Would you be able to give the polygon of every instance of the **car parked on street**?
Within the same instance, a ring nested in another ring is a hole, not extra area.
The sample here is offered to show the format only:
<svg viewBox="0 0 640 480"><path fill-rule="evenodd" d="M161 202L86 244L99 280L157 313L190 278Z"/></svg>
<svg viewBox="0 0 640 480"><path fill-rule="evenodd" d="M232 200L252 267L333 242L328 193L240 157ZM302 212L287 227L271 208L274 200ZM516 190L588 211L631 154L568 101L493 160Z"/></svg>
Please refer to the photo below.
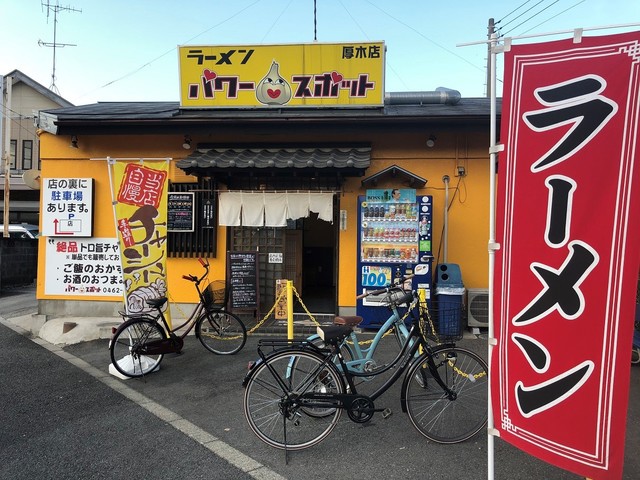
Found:
<svg viewBox="0 0 640 480"><path fill-rule="evenodd" d="M38 226L30 224L23 223L21 224L11 224L8 226L10 238L23 238L34 239L38 238L40 234ZM4 225L0 225L0 236L3 235L4 229Z"/></svg>

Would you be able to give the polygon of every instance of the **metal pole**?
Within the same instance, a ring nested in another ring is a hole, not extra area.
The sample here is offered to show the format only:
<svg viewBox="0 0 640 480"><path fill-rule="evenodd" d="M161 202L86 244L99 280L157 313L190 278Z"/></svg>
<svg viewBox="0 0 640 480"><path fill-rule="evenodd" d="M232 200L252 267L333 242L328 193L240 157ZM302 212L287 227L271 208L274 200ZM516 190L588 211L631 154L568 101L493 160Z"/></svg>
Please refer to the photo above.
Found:
<svg viewBox="0 0 640 480"><path fill-rule="evenodd" d="M113 217L114 221L116 241L120 249L120 235L118 229L118 225L116 208L116 204L117 204L113 174L113 166L115 165L116 159L115 158L107 157L106 160L108 172L109 182L111 192ZM129 309L127 299L127 289L125 284L123 284L123 291L124 309L126 314L129 315ZM120 263L122 267L122 252L120 252Z"/></svg>
<svg viewBox="0 0 640 480"><path fill-rule="evenodd" d="M4 115L5 121L4 125L5 129L4 148L4 200L3 223L4 223L3 236L8 238L9 234L8 229L9 229L10 197L10 151L11 123L10 119L11 105L11 98L13 77L6 76L6 91L2 93L6 94L6 100L3 102L4 106Z"/></svg>
<svg viewBox="0 0 640 480"><path fill-rule="evenodd" d="M496 48L497 42L495 33L491 35L490 51L491 90L490 109L490 179L489 239L488 247L489 259L489 275L488 284L489 288L488 305L488 359L489 369L491 373L491 360L493 348L495 342L493 320L493 303L495 252L499 247L495 239L495 232L496 228L495 213L496 166L498 147L496 143L497 134L496 79ZM491 385L493 376L490 372L488 386L488 423L487 427L488 437L488 480L494 480L494 420L492 412Z"/></svg>
<svg viewBox="0 0 640 480"><path fill-rule="evenodd" d="M486 89L487 87L486 96L487 98L491 98L492 91L491 84L491 63L490 65L491 60L492 48L491 49L492 44L490 41L487 46L488 47L487 54L487 70ZM490 40L495 32L495 23L494 18L489 18L488 25L488 37Z"/></svg>
<svg viewBox="0 0 640 480"><path fill-rule="evenodd" d="M0 171L4 171L4 166L5 156L3 127L4 111L4 90L3 86L4 80L4 76L0 76L0 100L2 103L2 110L0 110ZM2 235L6 237L8 234L8 226L6 222L4 222L3 230Z"/></svg>
<svg viewBox="0 0 640 480"><path fill-rule="evenodd" d="M450 178L448 175L444 175L442 179L445 185L445 198L443 226L443 263L447 263L448 255L448 218L449 196L449 182Z"/></svg>

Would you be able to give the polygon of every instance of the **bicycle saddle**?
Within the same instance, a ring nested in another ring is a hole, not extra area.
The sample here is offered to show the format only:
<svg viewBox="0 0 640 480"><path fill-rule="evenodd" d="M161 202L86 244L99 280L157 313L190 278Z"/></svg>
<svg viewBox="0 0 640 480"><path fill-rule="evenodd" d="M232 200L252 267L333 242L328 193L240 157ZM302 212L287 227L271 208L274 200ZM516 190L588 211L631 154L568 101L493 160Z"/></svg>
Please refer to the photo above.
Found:
<svg viewBox="0 0 640 480"><path fill-rule="evenodd" d="M363 317L359 316L335 316L333 323L335 325L350 326L352 327L357 325L363 321Z"/></svg>
<svg viewBox="0 0 640 480"><path fill-rule="evenodd" d="M352 333L352 328L349 326L317 326L317 332L320 338L327 344L333 345L337 345L341 343L344 339Z"/></svg>
<svg viewBox="0 0 640 480"><path fill-rule="evenodd" d="M159 309L166 303L167 299L167 297L160 297L158 298L152 298L146 299L146 303L151 307Z"/></svg>

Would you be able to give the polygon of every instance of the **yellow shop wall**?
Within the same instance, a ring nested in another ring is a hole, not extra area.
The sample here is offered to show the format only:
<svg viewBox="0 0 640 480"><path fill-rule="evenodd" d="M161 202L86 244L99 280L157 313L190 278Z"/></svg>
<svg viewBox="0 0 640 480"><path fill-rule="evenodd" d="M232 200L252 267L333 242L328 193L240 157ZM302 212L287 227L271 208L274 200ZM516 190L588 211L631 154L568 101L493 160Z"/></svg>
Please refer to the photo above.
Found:
<svg viewBox="0 0 640 480"><path fill-rule="evenodd" d="M106 158L172 158L169 179L174 182L183 182L194 181L194 177L186 176L183 171L175 167L175 161L185 157L185 150L181 148L181 138L160 136L78 136L78 149L70 148L70 138L66 136L56 136L44 132L40 135L41 151L45 156L41 156L41 178L93 178L95 182L93 222L93 236L97 238L116 238L112 203L111 190ZM190 274L199 275L204 271L196 258L167 258L167 283L170 302L189 303L197 302L197 295L192 283L183 279L181 275ZM44 295L44 284L46 261L45 255L47 238L41 237L39 242L38 274L36 295L38 299L79 300L92 300L122 302L122 297L70 296L60 296ZM216 258L210 258L209 280L225 279L226 235L224 227L219 227Z"/></svg>

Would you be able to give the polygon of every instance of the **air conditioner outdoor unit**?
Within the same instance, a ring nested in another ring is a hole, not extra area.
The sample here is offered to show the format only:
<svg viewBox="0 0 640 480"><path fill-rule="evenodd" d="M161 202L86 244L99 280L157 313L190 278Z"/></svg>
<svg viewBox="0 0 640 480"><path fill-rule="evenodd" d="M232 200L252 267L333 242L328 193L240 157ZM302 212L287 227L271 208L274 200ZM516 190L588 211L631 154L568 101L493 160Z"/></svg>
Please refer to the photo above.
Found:
<svg viewBox="0 0 640 480"><path fill-rule="evenodd" d="M489 314L488 305L488 299L489 295L487 289L467 289L467 303L468 325L470 327L488 327Z"/></svg>

